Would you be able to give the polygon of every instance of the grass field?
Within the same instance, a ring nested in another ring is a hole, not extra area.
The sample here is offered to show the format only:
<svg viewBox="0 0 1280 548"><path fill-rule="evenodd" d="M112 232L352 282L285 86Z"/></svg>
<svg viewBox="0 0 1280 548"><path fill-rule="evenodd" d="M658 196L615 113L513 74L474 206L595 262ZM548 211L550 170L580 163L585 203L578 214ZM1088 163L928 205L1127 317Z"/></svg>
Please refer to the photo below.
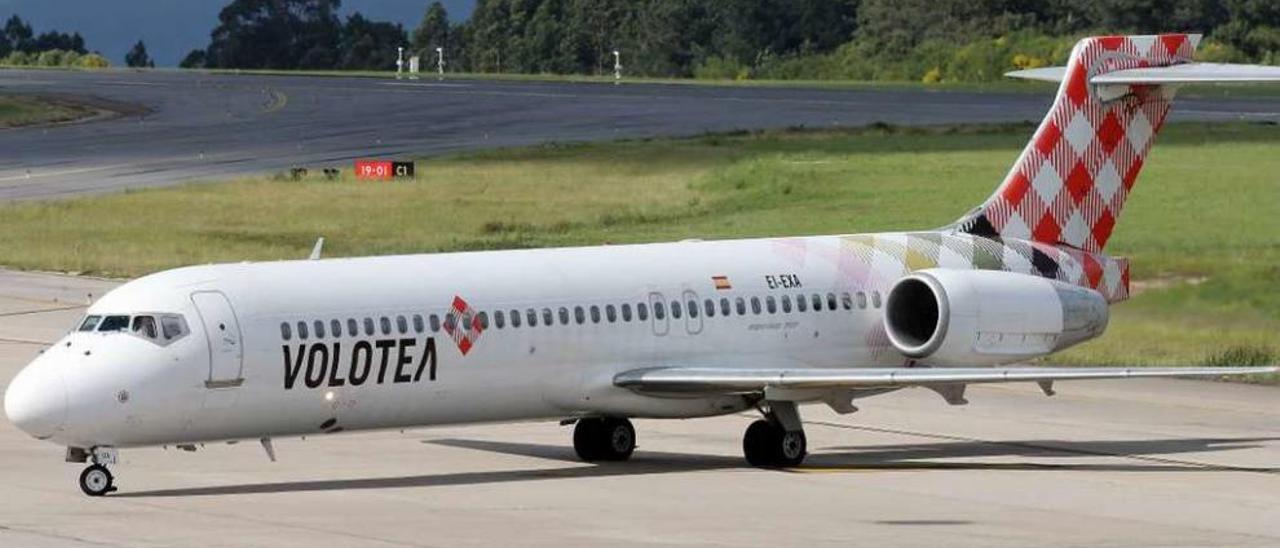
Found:
<svg viewBox="0 0 1280 548"><path fill-rule="evenodd" d="M184 264L305 257L317 236L326 236L326 254L333 256L779 235L795 235L929 228L950 222L991 193L1032 131L1031 125L910 129L882 127L840 132L779 132L598 144L552 145L424 159L415 182L381 183L266 177L216 185L195 185L62 201L0 206L0 265L128 277ZM1138 296L1116 309L1108 336L1058 356L1057 361L1086 364L1172 364L1276 361L1280 346L1280 206L1280 126L1240 125L1172 125L1162 134L1107 251L1132 257Z"/></svg>
<svg viewBox="0 0 1280 548"><path fill-rule="evenodd" d="M50 101L39 97L16 95L0 94L0 128L6 128L60 122L78 119L93 114L91 110L64 102Z"/></svg>

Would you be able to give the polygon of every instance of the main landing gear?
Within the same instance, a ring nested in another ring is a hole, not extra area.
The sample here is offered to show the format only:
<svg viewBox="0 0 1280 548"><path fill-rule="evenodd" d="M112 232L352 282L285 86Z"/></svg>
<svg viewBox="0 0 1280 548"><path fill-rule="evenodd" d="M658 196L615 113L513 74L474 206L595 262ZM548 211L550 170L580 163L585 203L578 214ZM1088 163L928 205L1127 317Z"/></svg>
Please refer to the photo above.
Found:
<svg viewBox="0 0 1280 548"><path fill-rule="evenodd" d="M753 422L746 430L743 440L743 450L745 458L751 466L771 468L793 467L801 464L806 456L807 440L794 402L770 402L769 409L765 413L765 418Z"/></svg>
<svg viewBox="0 0 1280 548"><path fill-rule="evenodd" d="M624 461L630 458L636 446L636 434L631 422L624 418L610 418L606 417L578 419L573 436L575 452L585 462L607 461Z"/></svg>

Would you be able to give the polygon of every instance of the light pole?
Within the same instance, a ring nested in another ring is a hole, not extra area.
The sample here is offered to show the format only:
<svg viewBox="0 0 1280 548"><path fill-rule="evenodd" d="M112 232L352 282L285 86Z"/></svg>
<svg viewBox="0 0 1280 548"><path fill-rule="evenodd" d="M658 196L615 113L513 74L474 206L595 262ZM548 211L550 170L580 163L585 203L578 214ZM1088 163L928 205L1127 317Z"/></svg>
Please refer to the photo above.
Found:
<svg viewBox="0 0 1280 548"><path fill-rule="evenodd" d="M444 51L442 47L436 47L435 49L437 54L438 60L437 64L438 80L443 80L445 62L444 57Z"/></svg>
<svg viewBox="0 0 1280 548"><path fill-rule="evenodd" d="M614 71L615 81L615 85L619 84L622 76L622 65L620 59L620 52L617 50L613 50L612 52L615 59Z"/></svg>
<svg viewBox="0 0 1280 548"><path fill-rule="evenodd" d="M398 54L396 62L397 72L397 79L401 78L404 62L404 47L398 47Z"/></svg>

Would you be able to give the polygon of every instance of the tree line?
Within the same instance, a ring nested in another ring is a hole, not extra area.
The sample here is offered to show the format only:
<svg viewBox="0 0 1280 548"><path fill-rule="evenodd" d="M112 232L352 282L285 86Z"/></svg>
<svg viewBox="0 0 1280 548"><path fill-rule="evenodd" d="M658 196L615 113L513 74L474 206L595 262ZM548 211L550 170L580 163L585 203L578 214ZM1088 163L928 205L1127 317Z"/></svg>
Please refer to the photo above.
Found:
<svg viewBox="0 0 1280 548"><path fill-rule="evenodd" d="M185 67L299 69L392 69L398 46L423 57L425 67L434 66L436 48L443 49L449 71L578 74L607 74L613 70L615 49L620 52L627 74L668 77L866 79L981 81L998 78L1004 71L1063 62L1076 38L1090 34L1198 31L1208 35L1201 55L1208 60L1280 63L1280 1L1260 0L478 0L470 19L453 23L439 1L426 5L419 25L410 33L398 24L370 20L359 14L339 18L340 0L234 0L222 10L207 47L192 52L182 61Z"/></svg>
<svg viewBox="0 0 1280 548"><path fill-rule="evenodd" d="M43 32L37 35L31 25L16 14L8 18L0 32L0 64L12 66L53 66L104 67L109 65L106 59L97 53L89 53L85 46L85 41L79 33L65 33L54 30Z"/></svg>

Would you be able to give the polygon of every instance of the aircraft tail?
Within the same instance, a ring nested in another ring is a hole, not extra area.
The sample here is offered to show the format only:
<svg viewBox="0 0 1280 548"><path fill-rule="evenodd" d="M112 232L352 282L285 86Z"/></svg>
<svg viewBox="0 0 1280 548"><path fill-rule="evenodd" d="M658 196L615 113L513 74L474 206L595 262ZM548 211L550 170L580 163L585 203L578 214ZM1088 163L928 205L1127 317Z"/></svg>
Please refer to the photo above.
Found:
<svg viewBox="0 0 1280 548"><path fill-rule="evenodd" d="M1190 62L1201 37L1196 34L1166 34L1162 35L1091 37L1076 43L1066 66L1010 72L1007 76L1061 82L1053 106L1005 179L988 201L955 223L958 231L981 236L1022 239L1097 253L1105 247L1157 133L1165 122L1177 84L1224 82L1280 82L1280 67Z"/></svg>

